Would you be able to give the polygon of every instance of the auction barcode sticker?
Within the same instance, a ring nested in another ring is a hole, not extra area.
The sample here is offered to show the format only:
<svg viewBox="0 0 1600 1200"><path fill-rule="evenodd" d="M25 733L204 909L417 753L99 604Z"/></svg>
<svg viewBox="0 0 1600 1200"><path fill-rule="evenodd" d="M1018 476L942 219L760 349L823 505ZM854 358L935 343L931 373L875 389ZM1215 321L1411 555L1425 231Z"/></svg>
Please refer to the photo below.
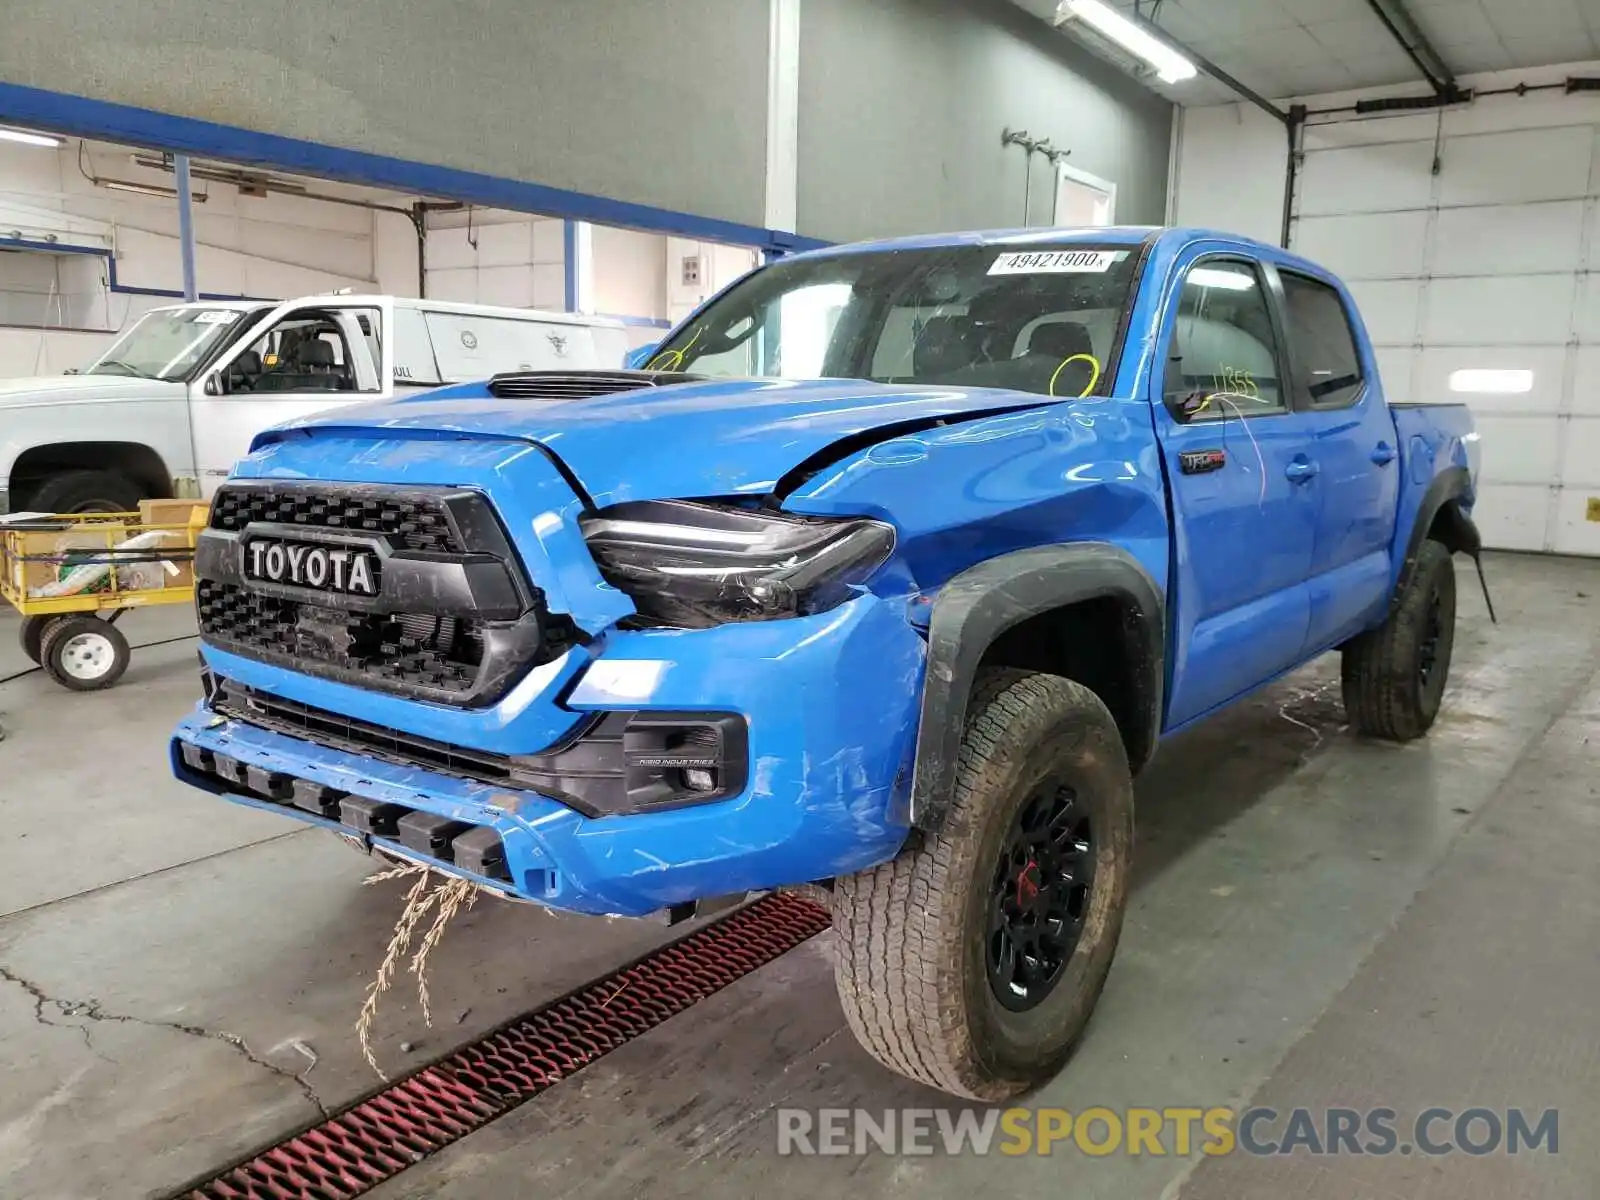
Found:
<svg viewBox="0 0 1600 1200"><path fill-rule="evenodd" d="M1096 250L1044 250L1001 254L987 271L990 276L999 275L1041 273L1104 273L1114 264L1127 256L1128 251Z"/></svg>

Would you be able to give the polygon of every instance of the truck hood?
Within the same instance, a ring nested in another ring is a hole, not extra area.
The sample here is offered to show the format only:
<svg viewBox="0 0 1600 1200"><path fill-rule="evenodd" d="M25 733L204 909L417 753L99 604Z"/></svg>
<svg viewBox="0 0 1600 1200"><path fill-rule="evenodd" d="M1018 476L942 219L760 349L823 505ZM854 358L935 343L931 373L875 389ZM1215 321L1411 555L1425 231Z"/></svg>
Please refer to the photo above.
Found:
<svg viewBox="0 0 1600 1200"><path fill-rule="evenodd" d="M53 376L0 379L0 408L15 408L78 403L97 403L120 400L180 398L186 394L186 384L116 375L61 375Z"/></svg>
<svg viewBox="0 0 1600 1200"><path fill-rule="evenodd" d="M696 382L570 399L503 399L489 396L481 384L439 390L413 398L339 409L297 421L264 434L256 445L293 440L296 431L377 437L401 431L410 436L462 435L532 441L543 445L567 466L598 506L647 499L707 497L770 492L786 473L843 441L876 429L888 437L903 429L1053 403L1039 394L994 389L887 385L851 380L790 381L741 379Z"/></svg>

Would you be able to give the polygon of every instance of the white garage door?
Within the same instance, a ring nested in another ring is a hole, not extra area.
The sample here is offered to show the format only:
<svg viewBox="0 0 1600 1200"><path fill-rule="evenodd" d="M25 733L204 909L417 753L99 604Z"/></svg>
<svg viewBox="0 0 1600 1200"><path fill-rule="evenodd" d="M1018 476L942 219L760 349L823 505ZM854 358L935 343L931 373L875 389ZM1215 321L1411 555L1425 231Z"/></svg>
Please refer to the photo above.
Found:
<svg viewBox="0 0 1600 1200"><path fill-rule="evenodd" d="M1446 113L1347 121L1307 128L1293 247L1346 277L1379 348L1382 379L1392 399L1468 402L1484 439L1478 522L1489 546L1600 556L1600 273L1600 215L1600 101L1581 96L1488 101Z"/></svg>

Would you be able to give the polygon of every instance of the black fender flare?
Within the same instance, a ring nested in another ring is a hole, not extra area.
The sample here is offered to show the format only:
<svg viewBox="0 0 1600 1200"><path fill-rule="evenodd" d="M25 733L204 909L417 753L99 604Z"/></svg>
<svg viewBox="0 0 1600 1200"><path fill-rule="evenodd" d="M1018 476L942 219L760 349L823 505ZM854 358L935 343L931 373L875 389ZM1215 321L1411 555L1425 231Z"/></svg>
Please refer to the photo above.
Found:
<svg viewBox="0 0 1600 1200"><path fill-rule="evenodd" d="M1471 476L1465 466L1453 466L1440 471L1429 484L1420 502L1415 521L1410 531L1405 553L1390 600L1390 611L1398 603L1413 575L1420 550L1441 510L1447 510L1444 545L1453 553L1460 552L1477 559L1482 549L1482 537L1471 517L1456 501L1471 490Z"/></svg>
<svg viewBox="0 0 1600 1200"><path fill-rule="evenodd" d="M1001 633L1029 618L1082 601L1112 596L1123 601L1142 660L1134 665L1141 684L1139 696L1149 735L1128 748L1130 765L1136 773L1151 756L1160 730L1164 687L1165 605L1163 593L1135 557L1120 547L1100 541L1032 547L984 561L955 576L940 590L931 610L927 665L918 726L910 805L911 825L924 830L938 829L948 810L965 723L967 704L982 657Z"/></svg>

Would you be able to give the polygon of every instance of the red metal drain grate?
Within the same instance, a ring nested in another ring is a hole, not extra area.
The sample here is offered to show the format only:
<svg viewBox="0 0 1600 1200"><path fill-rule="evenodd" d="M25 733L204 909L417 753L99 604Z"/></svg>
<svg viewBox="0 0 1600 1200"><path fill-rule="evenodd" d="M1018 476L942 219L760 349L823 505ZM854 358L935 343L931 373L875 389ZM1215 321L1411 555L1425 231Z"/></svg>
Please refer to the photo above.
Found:
<svg viewBox="0 0 1600 1200"><path fill-rule="evenodd" d="M823 931L830 924L826 908L795 895L775 894L763 898L608 976L521 1018L326 1121L182 1193L191 1200L344 1200L364 1193Z"/></svg>

